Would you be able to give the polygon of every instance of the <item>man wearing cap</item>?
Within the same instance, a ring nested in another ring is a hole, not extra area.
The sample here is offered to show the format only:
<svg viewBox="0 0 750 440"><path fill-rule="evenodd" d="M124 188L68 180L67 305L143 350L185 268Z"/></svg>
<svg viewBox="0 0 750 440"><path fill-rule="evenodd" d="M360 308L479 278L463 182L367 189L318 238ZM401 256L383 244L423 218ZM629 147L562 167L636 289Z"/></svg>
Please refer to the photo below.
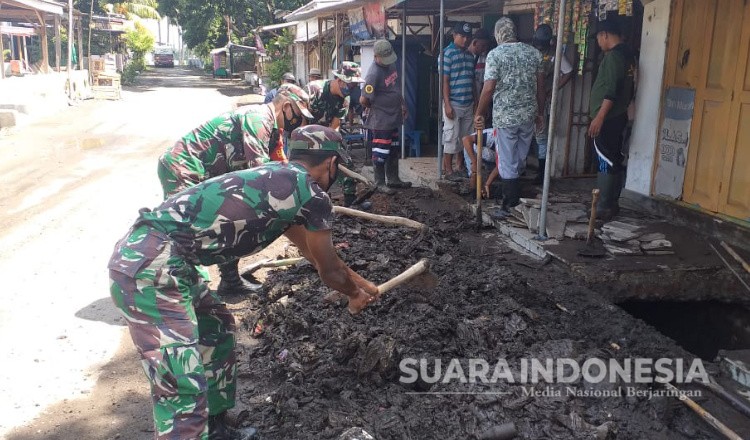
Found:
<svg viewBox="0 0 750 440"><path fill-rule="evenodd" d="M520 203L520 174L525 166L526 159L534 134L535 124L541 124L544 101L544 78L541 53L531 46L517 41L515 25L509 17L503 17L496 22L494 32L498 46L489 52L485 69L485 81L475 115L476 130L485 129L484 114L493 100L493 126L496 130L495 142L498 155L497 165L485 183L485 192L489 193L490 185L497 175L501 175L503 186L502 214L510 216L510 209Z"/></svg>
<svg viewBox="0 0 750 440"><path fill-rule="evenodd" d="M333 219L331 200L326 192L336 179L338 161L344 156L341 136L333 130L318 126L308 126L294 131L290 138L290 163L269 163L255 168L227 173L200 183L168 198L153 210L142 209L135 223L117 244L108 265L111 297L125 319L151 385L156 439L248 440L256 435L252 428L236 429L226 424L226 411L234 407L236 387L235 321L225 305L198 274L196 265L222 264L260 251L282 235L286 236L312 264L325 284L347 296L350 313L359 313L375 298L377 287L354 272L339 258L332 244L331 230Z"/></svg>
<svg viewBox="0 0 750 440"><path fill-rule="evenodd" d="M481 92L484 81L484 74L487 54L490 46L490 36L488 31L484 28L480 28L475 31L471 42L467 50L474 56L474 73L475 101L478 101L478 96Z"/></svg>
<svg viewBox="0 0 750 440"><path fill-rule="evenodd" d="M350 95L353 89L358 87L362 81L359 64L349 61L343 61L337 72L333 72L334 78L327 80L321 80L310 82L307 87L310 98L310 110L314 117L309 123L318 124L338 130L350 107ZM342 177L341 181L344 197L344 204L348 206L356 199L356 183L351 177ZM343 165L351 165L347 163Z"/></svg>
<svg viewBox="0 0 750 440"><path fill-rule="evenodd" d="M294 75L290 72L285 72L282 77L282 84L296 84L296 79ZM270 90L265 96L264 103L265 105L271 102L278 92L278 88Z"/></svg>
<svg viewBox="0 0 750 440"><path fill-rule="evenodd" d="M542 62L545 80L544 87L545 98L544 111L544 119L540 125L535 128L535 137L537 145L538 170L535 179L535 183L541 184L543 181L544 171L546 164L548 137L548 131L554 75L555 53L555 38L551 26L547 24L541 24L535 31L532 41L533 46L542 53L543 61ZM561 59L559 76L558 89L562 89L569 81L573 75L573 68L567 58L563 55Z"/></svg>
<svg viewBox="0 0 750 440"><path fill-rule="evenodd" d="M309 70L308 79L308 83L314 81L316 81L322 79L322 77L320 69L316 68L312 68Z"/></svg>
<svg viewBox="0 0 750 440"><path fill-rule="evenodd" d="M597 217L607 221L619 213L619 198L622 187L624 170L623 135L628 122L627 111L634 94L635 58L628 46L623 43L620 29L616 21L610 20L599 22L596 28L596 39L599 46L605 53L600 64L597 75L591 90L590 107L591 121L588 132L593 141L598 160L597 187L601 190L597 208Z"/></svg>
<svg viewBox="0 0 750 440"><path fill-rule="evenodd" d="M399 175L399 157L400 153L399 132L406 111L401 90L399 73L395 66L397 57L390 43L386 40L377 40L374 45L374 62L369 69L365 79L365 83L360 103L370 110L364 126L372 132L372 159L376 184L387 193L393 193L387 188L410 188L412 183L401 181Z"/></svg>
<svg viewBox="0 0 750 440"><path fill-rule="evenodd" d="M453 41L442 52L443 74L443 146L444 150L443 161L443 169L444 177L451 180L459 180L466 177L461 138L472 133L472 116L474 101L474 57L468 50L468 44L472 36L472 29L469 23L463 22L453 28ZM456 169L453 168L453 156L456 156Z"/></svg>
<svg viewBox="0 0 750 440"><path fill-rule="evenodd" d="M157 170L165 199L183 190L211 178L230 172L262 165L270 160L285 162L286 158L280 138L279 131L291 131L303 124L305 118L313 117L308 109L309 97L303 89L293 84L284 84L279 89L277 95L271 103L246 106L218 116L197 127L178 141L159 158ZM221 281L217 290L219 294L245 294L257 290L258 286L249 283L240 277L236 261L219 266Z"/></svg>

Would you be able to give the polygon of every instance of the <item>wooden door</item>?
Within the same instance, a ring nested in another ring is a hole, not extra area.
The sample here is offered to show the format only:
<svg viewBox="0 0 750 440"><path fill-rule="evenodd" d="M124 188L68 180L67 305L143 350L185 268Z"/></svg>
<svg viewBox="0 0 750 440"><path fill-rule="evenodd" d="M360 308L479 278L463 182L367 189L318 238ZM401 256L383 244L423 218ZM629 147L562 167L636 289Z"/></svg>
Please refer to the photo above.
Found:
<svg viewBox="0 0 750 440"><path fill-rule="evenodd" d="M668 85L695 88L696 94L683 191L683 200L714 212L720 212L741 218L750 217L750 186L747 178L750 165L750 73L748 69L748 54L750 42L750 7L745 4L745 0L678 0L676 5L673 23L676 40L670 45L669 54Z"/></svg>
<svg viewBox="0 0 750 440"><path fill-rule="evenodd" d="M726 147L724 168L719 197L719 211L734 217L750 220L750 51L750 5L746 5L744 12L744 19L739 41L739 51L737 55L737 72L730 115L730 129Z"/></svg>

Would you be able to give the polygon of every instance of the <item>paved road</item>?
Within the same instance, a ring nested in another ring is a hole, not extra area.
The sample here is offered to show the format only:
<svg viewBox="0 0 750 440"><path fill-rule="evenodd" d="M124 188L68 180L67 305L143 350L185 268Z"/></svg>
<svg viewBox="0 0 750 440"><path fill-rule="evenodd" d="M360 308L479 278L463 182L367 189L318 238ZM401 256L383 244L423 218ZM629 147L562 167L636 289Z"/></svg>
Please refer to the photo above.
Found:
<svg viewBox="0 0 750 440"><path fill-rule="evenodd" d="M0 134L0 219L0 272L3 284L0 288L0 339L5 361L0 371L0 437L5 437L12 428L45 423L32 420L51 405L65 403L89 394L102 373L101 366L110 365L120 346L132 350L121 320L109 300L106 264L115 241L124 234L141 207L154 206L160 201L161 191L156 175L156 159L165 148L197 124L229 108L245 88L198 76L196 71L177 68L156 70L143 75L139 86L125 91L121 101L86 101L61 113ZM143 393L145 380L138 386Z"/></svg>

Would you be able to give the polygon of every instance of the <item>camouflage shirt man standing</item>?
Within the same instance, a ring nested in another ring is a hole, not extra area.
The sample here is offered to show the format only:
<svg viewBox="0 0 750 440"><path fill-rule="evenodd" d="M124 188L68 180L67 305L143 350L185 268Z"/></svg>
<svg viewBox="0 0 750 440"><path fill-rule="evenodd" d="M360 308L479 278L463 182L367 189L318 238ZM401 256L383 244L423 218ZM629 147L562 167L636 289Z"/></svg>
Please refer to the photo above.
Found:
<svg viewBox="0 0 750 440"><path fill-rule="evenodd" d="M286 236L315 267L324 283L348 296L350 313L359 313L373 298L378 288L348 268L337 256L331 240L332 206L327 191L335 180L338 161L347 154L341 150L342 137L333 130L319 126L308 126L292 132L290 164L272 163L250 169L228 173L198 184L169 198L153 210L143 209L132 228L117 244L108 265L112 299L126 320L151 385L157 439L248 439L254 436L252 428L240 432L226 424L224 415L235 404L235 324L231 313L199 275L195 265L221 264L260 251L282 235Z"/></svg>
<svg viewBox="0 0 750 440"><path fill-rule="evenodd" d="M234 111L223 114L197 127L177 142L159 158L157 172L166 198L206 180L230 172L262 165L270 160L287 161L279 134L281 130L291 131L302 124L305 117L311 117L309 110L309 97L303 89L293 84L285 84L278 88L278 94L271 103L241 107ZM222 275L218 290L221 295L248 293L257 288L239 277L237 261L218 266Z"/></svg>
<svg viewBox="0 0 750 440"><path fill-rule="evenodd" d="M510 214L509 209L517 205L520 197L520 178L535 130L535 124L542 124L542 113L544 106L544 77L541 52L529 45L517 41L515 25L510 18L504 17L496 22L494 31L498 46L488 53L485 69L485 80L477 109L475 111L475 125L478 130L485 128L484 115L492 99L493 103L493 127L497 129L495 142L498 155L497 165L485 183L485 191L489 193L489 187L494 179L499 174L503 180L503 197L502 208L506 216Z"/></svg>
<svg viewBox="0 0 750 440"><path fill-rule="evenodd" d="M358 88L363 81L361 77L360 67L357 63L349 61L343 61L337 72L333 72L335 79L312 81L307 86L307 90L310 97L310 110L314 117L309 122L313 124L317 124L338 130L346 117L350 106L350 96L354 88ZM341 181L344 197L344 205L349 206L356 198L356 182L348 177L343 177ZM344 163L346 167L351 167L352 163Z"/></svg>

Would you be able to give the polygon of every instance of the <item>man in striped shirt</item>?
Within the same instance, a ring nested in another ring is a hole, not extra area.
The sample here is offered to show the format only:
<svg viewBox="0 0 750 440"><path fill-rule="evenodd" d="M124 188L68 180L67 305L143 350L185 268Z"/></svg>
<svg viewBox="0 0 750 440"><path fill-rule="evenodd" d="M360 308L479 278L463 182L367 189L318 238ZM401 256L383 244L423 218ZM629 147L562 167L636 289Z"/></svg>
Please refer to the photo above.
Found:
<svg viewBox="0 0 750 440"><path fill-rule="evenodd" d="M472 34L471 24L464 22L453 28L453 42L444 49L442 54L443 70L443 145L444 149L443 162L443 169L444 177L450 180L459 180L465 178L467 174L463 158L461 141L463 137L472 133L473 129L474 81L474 56L467 50ZM453 169L453 155L456 155L456 170Z"/></svg>

